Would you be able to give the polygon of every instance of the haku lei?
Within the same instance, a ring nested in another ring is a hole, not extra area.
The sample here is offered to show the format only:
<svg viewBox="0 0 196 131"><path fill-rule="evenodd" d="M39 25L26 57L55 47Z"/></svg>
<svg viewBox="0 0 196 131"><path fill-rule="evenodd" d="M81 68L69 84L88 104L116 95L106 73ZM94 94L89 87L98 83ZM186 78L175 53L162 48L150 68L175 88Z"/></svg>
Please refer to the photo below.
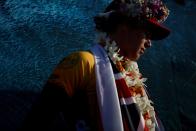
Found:
<svg viewBox="0 0 196 131"><path fill-rule="evenodd" d="M128 85L129 88L132 95L135 99L141 113L142 114L146 124L150 131L155 131L155 123L156 123L154 107L150 104L152 104L154 103L150 100L149 99L146 93L144 88L147 87L144 83L147 79L148 78L142 78L142 76L140 72L136 61L132 61L119 55L119 53L120 49L118 48L116 43L115 41L111 41L106 35L105 33L100 33L98 36L97 42L100 42L105 44L105 47L104 47L108 54L108 55L122 75L123 75L127 85Z"/></svg>

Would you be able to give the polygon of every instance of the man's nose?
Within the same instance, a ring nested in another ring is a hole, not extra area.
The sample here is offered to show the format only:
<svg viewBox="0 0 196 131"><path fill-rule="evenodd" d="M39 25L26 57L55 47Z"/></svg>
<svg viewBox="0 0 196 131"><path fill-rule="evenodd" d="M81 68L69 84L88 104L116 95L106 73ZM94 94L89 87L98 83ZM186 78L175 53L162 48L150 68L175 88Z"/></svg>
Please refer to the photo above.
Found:
<svg viewBox="0 0 196 131"><path fill-rule="evenodd" d="M152 46L151 40L149 39L147 39L145 43L145 48L148 48Z"/></svg>

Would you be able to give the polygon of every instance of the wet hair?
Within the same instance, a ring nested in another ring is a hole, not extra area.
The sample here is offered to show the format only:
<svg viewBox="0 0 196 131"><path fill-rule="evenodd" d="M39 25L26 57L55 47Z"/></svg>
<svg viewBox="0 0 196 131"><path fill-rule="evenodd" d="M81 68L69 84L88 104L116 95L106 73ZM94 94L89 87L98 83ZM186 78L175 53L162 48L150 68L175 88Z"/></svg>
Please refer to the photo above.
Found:
<svg viewBox="0 0 196 131"><path fill-rule="evenodd" d="M110 33L115 32L117 28L120 24L126 24L130 27L133 28L137 28L141 26L142 25L138 19L139 18L131 18L126 15L126 13L122 12L119 11L121 4L120 0L115 0L106 7L105 12L104 10L105 15L98 15L94 17L94 21L96 30L103 32Z"/></svg>
<svg viewBox="0 0 196 131"><path fill-rule="evenodd" d="M125 17L119 13L117 12L112 12L108 17L108 18L101 16L96 16L95 15L94 20L96 27L96 29L99 31L108 33L115 32L115 31L119 25L125 22Z"/></svg>

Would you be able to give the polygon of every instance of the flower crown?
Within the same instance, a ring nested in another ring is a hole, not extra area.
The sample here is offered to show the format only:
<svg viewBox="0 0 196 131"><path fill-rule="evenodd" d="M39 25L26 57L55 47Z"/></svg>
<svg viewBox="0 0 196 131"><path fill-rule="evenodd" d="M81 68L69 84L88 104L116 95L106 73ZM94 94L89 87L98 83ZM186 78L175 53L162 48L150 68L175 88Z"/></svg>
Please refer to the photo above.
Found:
<svg viewBox="0 0 196 131"><path fill-rule="evenodd" d="M105 13L113 10L121 12L123 14L127 15L127 16L132 18L147 19L151 19L156 20L156 21L161 23L165 21L167 18L169 14L169 11L165 4L160 0L113 0L113 1L106 9Z"/></svg>

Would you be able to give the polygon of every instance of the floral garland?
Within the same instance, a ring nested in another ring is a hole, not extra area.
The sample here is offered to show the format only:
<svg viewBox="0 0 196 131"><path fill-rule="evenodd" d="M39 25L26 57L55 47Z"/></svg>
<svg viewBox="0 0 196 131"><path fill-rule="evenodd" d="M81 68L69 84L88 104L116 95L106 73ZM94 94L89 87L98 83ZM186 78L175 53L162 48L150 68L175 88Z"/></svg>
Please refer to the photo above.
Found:
<svg viewBox="0 0 196 131"><path fill-rule="evenodd" d="M146 85L143 83L148 79L146 78L142 78L142 76L139 70L137 63L134 61L132 61L121 56L119 54L120 49L118 48L116 43L115 41L111 41L106 35L105 33L100 33L98 36L98 42L101 43L105 43L105 47L104 47L108 54L108 55L122 75L123 75L126 82L126 83L130 89L131 94L135 99L141 113L142 114L145 121L145 123L150 130L150 131L154 131L155 129L155 125L156 121L154 107L150 104L154 103L150 100L149 100L144 88L145 88Z"/></svg>

